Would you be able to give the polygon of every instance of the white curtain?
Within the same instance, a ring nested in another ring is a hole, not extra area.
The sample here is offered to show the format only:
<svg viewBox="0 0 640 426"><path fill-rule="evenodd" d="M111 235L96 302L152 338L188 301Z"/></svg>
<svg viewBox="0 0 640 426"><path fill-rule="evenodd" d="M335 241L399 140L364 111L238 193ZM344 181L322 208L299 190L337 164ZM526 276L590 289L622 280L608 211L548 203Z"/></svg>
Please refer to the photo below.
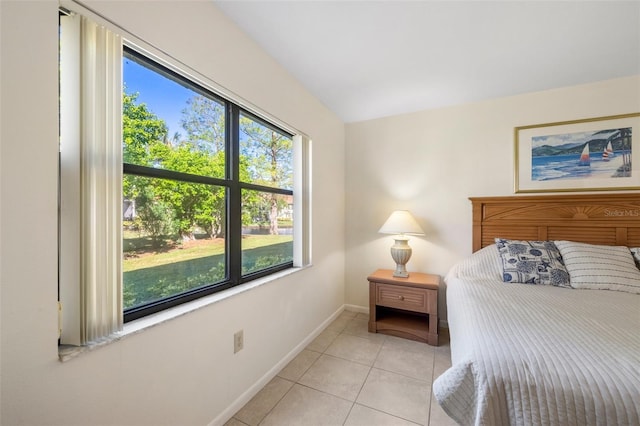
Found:
<svg viewBox="0 0 640 426"><path fill-rule="evenodd" d="M122 102L122 41L120 36L82 16L80 26L80 254L80 343L85 344L107 336L122 329L123 308L122 303Z"/></svg>

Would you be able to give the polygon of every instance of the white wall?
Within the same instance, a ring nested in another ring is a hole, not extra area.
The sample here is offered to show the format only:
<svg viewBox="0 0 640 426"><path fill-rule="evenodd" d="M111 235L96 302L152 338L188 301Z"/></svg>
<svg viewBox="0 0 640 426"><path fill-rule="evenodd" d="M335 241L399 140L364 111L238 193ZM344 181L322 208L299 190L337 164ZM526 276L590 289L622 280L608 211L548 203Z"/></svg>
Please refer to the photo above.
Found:
<svg viewBox="0 0 640 426"><path fill-rule="evenodd" d="M130 32L171 55L268 112L304 132L313 138L313 267L233 297L63 363L58 361L57 340L57 67L57 1L0 1L1 55L1 176L1 255L1 423L7 425L140 424L203 425L216 418L344 303L344 124L318 102L217 10L211 2L200 1L124 2L92 2L88 5ZM233 356L233 332L244 328L245 349Z"/></svg>
<svg viewBox="0 0 640 426"><path fill-rule="evenodd" d="M346 149L344 125L206 1L119 2L89 2L90 6L121 26L313 138L313 268L241 294L64 363L57 361L57 224L57 1L0 1L0 264L1 385L0 423L9 425L30 424L205 424L221 414L329 316L345 303L367 306L367 275L378 267L394 267L388 251L392 239L376 232L389 213L398 207L411 209L428 234L423 238L413 238L414 255L408 269L444 274L455 261L470 252L471 212L468 196L512 194L514 126L640 111L640 76L353 124L346 126ZM245 349L233 356L232 333L242 328L245 333Z"/></svg>
<svg viewBox="0 0 640 426"><path fill-rule="evenodd" d="M471 253L471 204L467 197L513 195L514 127L636 112L640 112L640 75L592 84L528 94L442 109L425 111L347 125L346 172L347 206L346 231L347 256L346 283L346 304L368 306L367 275L379 267L391 269L395 266L388 252L393 238L376 233L392 210L410 209L426 232L425 237L413 237L410 242L414 254L407 266L409 271L422 271L444 275L456 261ZM445 307L443 291L440 298L441 313Z"/></svg>

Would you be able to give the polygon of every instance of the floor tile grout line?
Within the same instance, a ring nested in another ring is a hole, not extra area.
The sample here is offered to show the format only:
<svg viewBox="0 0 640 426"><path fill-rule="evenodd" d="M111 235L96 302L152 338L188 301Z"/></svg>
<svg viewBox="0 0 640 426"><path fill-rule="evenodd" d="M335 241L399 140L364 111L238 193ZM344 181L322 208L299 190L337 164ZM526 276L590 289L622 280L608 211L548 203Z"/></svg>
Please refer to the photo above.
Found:
<svg viewBox="0 0 640 426"><path fill-rule="evenodd" d="M378 367L372 366L369 375L373 369L401 376L405 378L418 381L428 385L430 389L432 386L432 381L430 384L428 381L420 379L390 370L386 370ZM374 410L396 417L406 420L412 423L416 423L413 420L391 413L381 410L382 409L372 407L361 402L360 404ZM429 399L427 402L428 406L426 423L424 423L425 426L429 426L430 417L431 397L431 389L429 395Z"/></svg>
<svg viewBox="0 0 640 426"><path fill-rule="evenodd" d="M318 360L324 354L324 350L323 352L312 351L320 354L304 371L295 381L284 378L278 375L283 371L286 366L281 369L275 376L279 378L293 383L293 384L278 400L258 422L258 426L263 422L276 407L295 386L297 384L305 386L299 383L300 380L306 373ZM307 349L305 347L303 350Z"/></svg>
<svg viewBox="0 0 640 426"><path fill-rule="evenodd" d="M435 372L436 364L436 352L434 349L434 352L431 375L430 388L428 407L427 422L425 423L429 426L431 426L431 414L433 399L433 384Z"/></svg>
<svg viewBox="0 0 640 426"><path fill-rule="evenodd" d="M375 367L375 364L385 343L388 341L385 337L381 343L377 351L374 359L372 365L368 366L369 370L362 384L350 409L348 414L343 423L343 426L348 419L351 412L356 404L366 407L377 412L383 413L387 415L414 423L412 420L384 411L378 408L371 407L364 403L359 403L358 400L361 393L370 375L374 368L379 370L401 375L408 378L414 378L412 377L390 371ZM435 358L435 352L434 354L434 360Z"/></svg>
<svg viewBox="0 0 640 426"><path fill-rule="evenodd" d="M427 380L418 378L406 374L391 370L385 369L386 368L376 367L375 364L372 368L389 373L395 374L403 377L406 378L418 381L426 384L431 383Z"/></svg>
<svg viewBox="0 0 640 426"><path fill-rule="evenodd" d="M359 397L370 375L374 365L384 344L384 340L380 345L371 365L368 366L367 374L362 383L356 395L353 403L351 407L347 416L343 422L343 426L345 425L358 400ZM350 336L351 334L346 333ZM359 336L354 336L357 337Z"/></svg>
<svg viewBox="0 0 640 426"><path fill-rule="evenodd" d="M354 407L356 403L355 400L351 405L351 406L345 418L342 423L342 426L345 426L346 423L349 418Z"/></svg>
<svg viewBox="0 0 640 426"><path fill-rule="evenodd" d="M362 391L370 375L373 368L373 366L369 366L369 370L359 389L354 402L357 402L358 398L359 398Z"/></svg>
<svg viewBox="0 0 640 426"><path fill-rule="evenodd" d="M431 389L433 381L433 377L435 366L435 358L436 352L434 348L431 348L431 357L432 361L431 376L431 380L424 380L393 371L378 367L374 367L383 348L389 341L388 339L384 339L377 351L375 358L362 385L354 403L358 403L358 398L371 373L374 368L378 370L400 375L406 378L413 379L428 384L430 389L429 396L428 407L425 426L430 426L431 394L432 390ZM378 408L371 407L363 403L359 404L373 410L414 423L413 420L407 418L383 411ZM352 405L350 412L353 408Z"/></svg>
<svg viewBox="0 0 640 426"><path fill-rule="evenodd" d="M404 420L414 424L420 425L420 423L416 423L416 422L412 420L396 414L390 413L379 408L376 408L366 404L367 403L359 402L355 402L358 404L362 406L378 412L383 413L390 416Z"/></svg>
<svg viewBox="0 0 640 426"><path fill-rule="evenodd" d="M257 425L259 426L268 416L275 408L284 398L291 390L295 385L297 383L290 380L279 377L280 379L288 381L293 383L291 387L287 390L267 412L258 422Z"/></svg>
<svg viewBox="0 0 640 426"><path fill-rule="evenodd" d="M355 361L351 359L345 358L331 354L324 353L320 355L323 356L330 357L332 358L356 364L362 366L369 367L373 367L373 365L371 365L361 362Z"/></svg>
<svg viewBox="0 0 640 426"><path fill-rule="evenodd" d="M275 408L294 387L296 384L303 387L346 401L351 403L351 406L343 424L347 421L349 415L355 404L364 383L355 397L354 401L350 401L350 400L326 391L320 390L299 382L302 378L311 367L316 364L323 355L337 359L353 362L359 365L367 366L370 369L367 373L367 378L372 367L364 364L358 363L355 361L349 360L326 353L326 351L337 338L343 332L338 332L337 336L333 340L322 352L313 351L320 354L314 361L294 383L291 387L278 401L260 421L258 424L259 426ZM280 377L281 379L290 381L290 380Z"/></svg>
<svg viewBox="0 0 640 426"><path fill-rule="evenodd" d="M326 354L315 351L311 351L319 354L319 355L300 375L294 382L294 383L298 383L301 378L313 367L323 354L324 355ZM286 368L286 366L280 370L276 376L277 377L283 378L283 379L291 381L291 380L285 378L278 375ZM303 352L301 351L296 357L300 355ZM307 349L303 349L303 351L305 350Z"/></svg>
<svg viewBox="0 0 640 426"><path fill-rule="evenodd" d="M350 403L350 407L342 424L344 426L349 418L356 404L371 410L413 423L415 422L402 416L387 412L379 408L371 407L365 403L357 402L374 368L378 370L398 375L410 379L428 384L430 397L428 403L427 415L425 425L430 426L433 403L433 391L432 387L435 376L437 348L433 348L432 353L430 380L424 379L378 367L376 365L382 351L391 341L384 335L380 335L383 339L379 342L367 338L355 333L360 333L360 331L354 330L348 331L350 325L359 317L355 316L344 321L344 325L340 330L342 331L328 330L335 336L326 344L322 350L303 348L319 355L294 381L279 375L286 366L275 376L282 380L292 383L291 387L286 391L259 421L257 425L262 425L265 420L291 391L297 385L344 401ZM321 390L301 383L300 381L307 373L320 359L324 354L328 357L353 363L368 368L367 373L353 401L326 391ZM336 341L341 336L346 336L355 337L369 342L375 344L379 343L371 365L327 353L329 349ZM233 418L242 424L248 425L234 415ZM410 347L408 351L414 351ZM327 331L327 327L323 332Z"/></svg>
<svg viewBox="0 0 640 426"><path fill-rule="evenodd" d="M372 365L368 366L368 369L367 374L362 383L354 399L353 403L350 408L349 411L342 424L342 426L344 426L348 420L362 391L370 374L376 359L382 346L381 344L379 349L378 347L378 352L376 353L376 357L373 361ZM346 335L352 335L350 334L346 333L348 334ZM346 331L347 327L345 327ZM345 332L341 333L342 334Z"/></svg>
<svg viewBox="0 0 640 426"><path fill-rule="evenodd" d="M372 367L382 371L385 371L391 373L400 375L404 377L417 380L422 382L429 383L429 379L423 379L408 375L409 374L401 373L396 371L385 369L375 365L378 357L380 353L378 353ZM433 381L433 370L435 367L435 350L433 350L432 353L432 359L433 361L431 375L431 384ZM381 346L380 350L381 352L382 348Z"/></svg>

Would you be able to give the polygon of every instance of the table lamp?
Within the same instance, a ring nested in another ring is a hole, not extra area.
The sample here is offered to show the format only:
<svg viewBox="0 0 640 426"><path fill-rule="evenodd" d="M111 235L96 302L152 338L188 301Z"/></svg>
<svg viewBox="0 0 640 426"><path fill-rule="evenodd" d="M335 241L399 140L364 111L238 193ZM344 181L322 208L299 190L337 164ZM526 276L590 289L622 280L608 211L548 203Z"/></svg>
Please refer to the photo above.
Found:
<svg viewBox="0 0 640 426"><path fill-rule="evenodd" d="M379 230L378 233L389 234L394 234L395 243L390 249L392 258L396 263L396 268L393 274L394 277L400 277L405 278L409 276L405 266L412 254L412 250L408 243L409 238L405 235L424 235L424 232L408 210L398 210L393 212Z"/></svg>

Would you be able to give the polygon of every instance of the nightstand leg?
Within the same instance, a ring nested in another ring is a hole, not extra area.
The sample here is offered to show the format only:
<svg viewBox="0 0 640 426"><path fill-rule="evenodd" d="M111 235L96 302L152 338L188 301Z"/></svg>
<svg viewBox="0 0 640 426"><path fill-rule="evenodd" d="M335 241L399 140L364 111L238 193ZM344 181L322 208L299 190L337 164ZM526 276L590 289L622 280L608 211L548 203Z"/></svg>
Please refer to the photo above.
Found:
<svg viewBox="0 0 640 426"><path fill-rule="evenodd" d="M437 315L429 315L429 328L428 345L439 346L438 331L439 320Z"/></svg>
<svg viewBox="0 0 640 426"><path fill-rule="evenodd" d="M371 282L369 284L369 292L370 298L369 311L370 309L369 316L368 331L372 333L377 333L376 324L376 304L375 287L375 283Z"/></svg>

